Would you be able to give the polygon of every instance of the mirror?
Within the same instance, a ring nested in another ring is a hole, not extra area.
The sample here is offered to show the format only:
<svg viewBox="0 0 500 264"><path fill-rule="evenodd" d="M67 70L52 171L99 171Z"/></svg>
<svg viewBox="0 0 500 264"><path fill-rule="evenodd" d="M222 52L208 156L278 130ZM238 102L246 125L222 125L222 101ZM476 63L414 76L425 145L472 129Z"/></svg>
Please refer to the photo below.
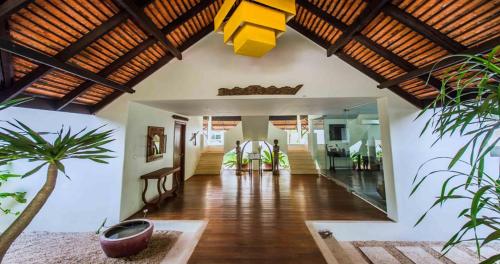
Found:
<svg viewBox="0 0 500 264"><path fill-rule="evenodd" d="M164 128L162 127L155 127L149 126L148 128L147 143L147 150L146 161L149 162L163 158L163 154L166 152L165 146L166 148L166 137L164 134Z"/></svg>

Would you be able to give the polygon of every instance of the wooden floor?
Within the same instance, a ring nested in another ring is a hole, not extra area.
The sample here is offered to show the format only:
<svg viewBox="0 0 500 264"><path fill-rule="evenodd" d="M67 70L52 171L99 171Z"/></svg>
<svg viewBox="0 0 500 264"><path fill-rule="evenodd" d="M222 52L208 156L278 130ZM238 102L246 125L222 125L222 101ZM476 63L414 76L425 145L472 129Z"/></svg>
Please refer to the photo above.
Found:
<svg viewBox="0 0 500 264"><path fill-rule="evenodd" d="M183 195L168 202L159 211L148 214L148 218L157 219L207 219L209 223L189 262L191 263L326 263L303 221L310 220L382 220L386 219L384 214L325 178L312 175L293 175L283 174L277 177L267 174L263 176L236 176L229 170L220 175L205 176L201 175L194 176L186 182Z"/></svg>

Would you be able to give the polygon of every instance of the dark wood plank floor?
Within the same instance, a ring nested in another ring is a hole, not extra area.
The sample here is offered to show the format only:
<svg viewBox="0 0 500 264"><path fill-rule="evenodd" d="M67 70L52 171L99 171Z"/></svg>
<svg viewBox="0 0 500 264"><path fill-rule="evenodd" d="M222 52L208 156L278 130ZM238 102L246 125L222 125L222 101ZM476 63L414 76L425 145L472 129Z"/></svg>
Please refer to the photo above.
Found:
<svg viewBox="0 0 500 264"><path fill-rule="evenodd" d="M268 174L261 176L236 176L228 170L222 176L194 176L187 181L182 196L168 202L159 211L148 214L148 218L157 219L207 219L209 223L189 262L191 263L326 263L303 221L309 220L386 220L384 214L325 178L312 175L291 175L283 173L279 178Z"/></svg>

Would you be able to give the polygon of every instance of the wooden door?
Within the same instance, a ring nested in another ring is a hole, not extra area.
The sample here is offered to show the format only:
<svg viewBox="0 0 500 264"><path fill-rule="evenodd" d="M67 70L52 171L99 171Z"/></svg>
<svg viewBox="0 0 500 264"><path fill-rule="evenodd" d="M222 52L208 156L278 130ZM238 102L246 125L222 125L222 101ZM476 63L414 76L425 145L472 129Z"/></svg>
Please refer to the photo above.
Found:
<svg viewBox="0 0 500 264"><path fill-rule="evenodd" d="M185 173L185 143L186 127L186 123L176 121L174 129L174 146L173 163L174 167L179 166L181 169L179 173L180 189L181 191L184 185Z"/></svg>

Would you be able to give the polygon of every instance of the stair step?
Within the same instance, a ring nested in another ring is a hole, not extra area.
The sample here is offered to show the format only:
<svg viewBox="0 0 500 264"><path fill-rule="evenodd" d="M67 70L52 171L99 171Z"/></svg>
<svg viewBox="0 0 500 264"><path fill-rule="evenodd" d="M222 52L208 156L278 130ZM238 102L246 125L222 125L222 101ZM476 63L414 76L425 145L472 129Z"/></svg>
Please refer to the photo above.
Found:
<svg viewBox="0 0 500 264"><path fill-rule="evenodd" d="M214 148L215 149L210 149L205 152L202 153L198 162L198 163L197 167L195 171L195 175L216 175L220 174L221 169L223 160L224 152L223 154L222 149Z"/></svg>

